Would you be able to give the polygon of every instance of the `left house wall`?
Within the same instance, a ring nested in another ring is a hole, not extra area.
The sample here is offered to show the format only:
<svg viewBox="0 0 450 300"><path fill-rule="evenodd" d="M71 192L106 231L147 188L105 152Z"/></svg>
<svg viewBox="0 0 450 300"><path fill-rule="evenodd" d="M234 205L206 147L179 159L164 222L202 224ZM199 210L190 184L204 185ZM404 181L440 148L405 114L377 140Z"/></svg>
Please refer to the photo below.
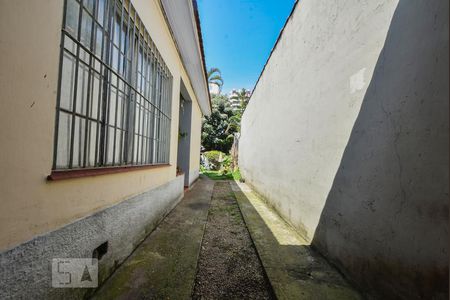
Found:
<svg viewBox="0 0 450 300"><path fill-rule="evenodd" d="M158 0L137 0L132 2L173 77L170 153L170 166L106 175L50 182L45 179L52 169L55 120L61 31L64 1L58 0L26 1L0 1L0 100L0 140L1 150L0 161L3 170L0 174L1 207L0 212L0 292L0 298L17 297L31 295L60 297L70 289L50 290L51 276L51 258L64 257L91 257L93 249L105 241L109 243L108 252L100 263L100 281L107 277L111 272L180 200L183 195L183 180L176 176L176 169L178 126L178 112L181 78L185 82L190 82L177 51ZM198 102L191 86L186 85L198 113ZM199 150L194 142L191 153ZM86 291L77 291L81 297Z"/></svg>

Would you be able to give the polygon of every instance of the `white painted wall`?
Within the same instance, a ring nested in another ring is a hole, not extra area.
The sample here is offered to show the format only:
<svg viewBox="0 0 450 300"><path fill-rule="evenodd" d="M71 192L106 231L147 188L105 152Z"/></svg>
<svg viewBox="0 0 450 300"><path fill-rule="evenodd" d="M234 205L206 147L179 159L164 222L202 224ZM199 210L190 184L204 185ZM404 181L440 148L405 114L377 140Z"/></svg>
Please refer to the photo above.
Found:
<svg viewBox="0 0 450 300"><path fill-rule="evenodd" d="M413 298L448 294L448 77L448 0L427 1L351 0L330 1L322 0L301 0L293 13L257 85L243 118L239 157L240 167L243 177L310 241L364 290L372 290L384 295Z"/></svg>

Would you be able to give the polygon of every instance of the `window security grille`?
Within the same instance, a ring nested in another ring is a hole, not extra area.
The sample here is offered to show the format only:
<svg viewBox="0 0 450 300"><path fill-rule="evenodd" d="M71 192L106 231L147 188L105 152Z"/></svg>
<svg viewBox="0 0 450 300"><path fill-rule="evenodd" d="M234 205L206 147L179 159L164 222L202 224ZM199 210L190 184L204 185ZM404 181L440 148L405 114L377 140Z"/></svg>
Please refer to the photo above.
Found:
<svg viewBox="0 0 450 300"><path fill-rule="evenodd" d="M137 13L129 0L66 0L62 34L59 92L57 107L53 169L69 169L113 166L165 164L169 162L172 82L172 77Z"/></svg>

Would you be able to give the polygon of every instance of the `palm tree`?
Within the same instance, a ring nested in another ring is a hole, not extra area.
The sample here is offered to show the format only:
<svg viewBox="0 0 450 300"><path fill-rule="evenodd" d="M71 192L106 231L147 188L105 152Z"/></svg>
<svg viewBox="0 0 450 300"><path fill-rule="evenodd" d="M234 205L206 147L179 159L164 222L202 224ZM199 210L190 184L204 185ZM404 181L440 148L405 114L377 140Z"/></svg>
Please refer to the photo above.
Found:
<svg viewBox="0 0 450 300"><path fill-rule="evenodd" d="M241 114L240 112L228 118L228 125L225 131L226 134L228 134L232 129L236 132L240 132Z"/></svg>
<svg viewBox="0 0 450 300"><path fill-rule="evenodd" d="M228 133L232 128L236 132L240 132L240 127L242 115L249 101L251 95L250 91L244 88L241 88L243 89L237 91L233 90L232 95L230 99L239 101L239 110L235 111L233 116L228 119L228 123L229 123L225 132Z"/></svg>
<svg viewBox="0 0 450 300"><path fill-rule="evenodd" d="M211 85L215 85L217 86L219 90L219 95L224 82L222 77L220 69L216 68L210 68L208 72L207 71L208 80L208 84Z"/></svg>
<svg viewBox="0 0 450 300"><path fill-rule="evenodd" d="M242 115L250 99L251 93L250 91L244 88L241 89L237 91L234 91L233 96L229 98L233 100L238 100L240 104L240 111L241 115Z"/></svg>

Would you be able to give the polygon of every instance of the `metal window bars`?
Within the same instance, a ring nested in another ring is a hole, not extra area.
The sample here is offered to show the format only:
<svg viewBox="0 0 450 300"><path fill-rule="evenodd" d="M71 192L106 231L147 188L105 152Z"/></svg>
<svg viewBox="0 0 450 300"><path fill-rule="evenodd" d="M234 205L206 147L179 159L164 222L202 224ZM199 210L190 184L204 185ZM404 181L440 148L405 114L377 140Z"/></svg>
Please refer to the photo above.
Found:
<svg viewBox="0 0 450 300"><path fill-rule="evenodd" d="M129 0L65 0L61 46L58 97L57 104L53 169L68 169L112 166L164 164L169 162L172 76L136 11Z"/></svg>

